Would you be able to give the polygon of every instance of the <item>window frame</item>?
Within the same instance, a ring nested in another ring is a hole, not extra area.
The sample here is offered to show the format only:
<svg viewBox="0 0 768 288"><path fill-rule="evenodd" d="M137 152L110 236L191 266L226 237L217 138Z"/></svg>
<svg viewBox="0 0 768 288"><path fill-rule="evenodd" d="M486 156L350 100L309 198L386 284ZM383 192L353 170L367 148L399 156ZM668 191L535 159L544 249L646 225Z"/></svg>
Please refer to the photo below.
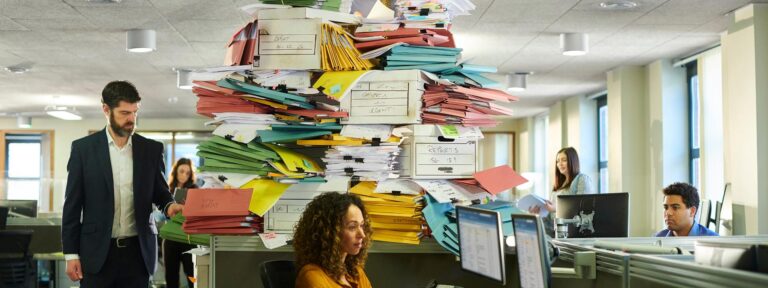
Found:
<svg viewBox="0 0 768 288"><path fill-rule="evenodd" d="M36 199L39 203L41 200L41 193L43 190L43 181L45 173L44 169L45 169L43 161L43 151L44 147L43 142L43 134L34 134L8 133L3 135L4 145L3 158L4 156L4 168L3 179L6 184L4 193L6 199L15 200L9 197L11 193L7 190L11 187L7 183L14 180L19 181L38 181L38 189ZM39 167L40 169L38 177L12 177L9 175L10 169L10 146L12 144L18 144L21 143L37 143L40 147L40 155L39 161L41 162ZM12 139L15 137L22 138L20 139Z"/></svg>
<svg viewBox="0 0 768 288"><path fill-rule="evenodd" d="M598 193L607 193L608 187L603 187L602 175L601 171L606 168L606 177L608 177L608 145L601 145L601 139L603 136L607 137L607 127L608 123L607 112L606 110L606 120L605 118L606 128L604 132L605 133L601 133L601 116L600 111L604 106L607 110L607 94L604 94L595 98L596 103L597 131L597 146L598 155L597 159L598 169L598 178L597 189ZM602 159L603 152L605 152L606 158ZM604 148L607 151L603 151Z"/></svg>
<svg viewBox="0 0 768 288"><path fill-rule="evenodd" d="M700 168L701 151L700 142L696 148L700 135L700 104L699 97L700 92L698 88L698 66L696 60L686 64L686 83L687 91L688 125L689 159L688 163L689 167L689 182L695 187L700 188L701 173ZM696 163L698 160L698 166Z"/></svg>

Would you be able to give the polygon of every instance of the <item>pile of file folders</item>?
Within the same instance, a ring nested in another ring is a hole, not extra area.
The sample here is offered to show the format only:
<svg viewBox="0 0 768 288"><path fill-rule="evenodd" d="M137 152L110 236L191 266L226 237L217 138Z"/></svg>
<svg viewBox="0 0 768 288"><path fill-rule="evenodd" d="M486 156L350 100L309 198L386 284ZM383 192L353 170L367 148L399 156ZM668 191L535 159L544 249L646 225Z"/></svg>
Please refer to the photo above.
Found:
<svg viewBox="0 0 768 288"><path fill-rule="evenodd" d="M495 101L508 103L519 99L500 90L472 87L466 87L455 85L428 85L423 97L423 102L422 115L423 123L440 124L453 124L467 126L473 126L490 127L498 125L498 121L490 117L493 115L513 115L512 110L501 105L495 103Z"/></svg>
<svg viewBox="0 0 768 288"><path fill-rule="evenodd" d="M190 234L200 234L204 233L217 234L251 234L263 232L263 218L257 215L252 214L249 209L253 192L251 189L188 189L183 215L186 219L183 223L182 227L184 232Z"/></svg>
<svg viewBox="0 0 768 288"><path fill-rule="evenodd" d="M206 234L188 234L183 230L182 226L185 221L185 217L181 214L177 214L163 224L159 232L161 238L173 241L182 243L200 245L204 245L208 246L210 243L210 235Z"/></svg>
<svg viewBox="0 0 768 288"><path fill-rule="evenodd" d="M414 244L419 244L421 239L427 232L427 227L422 214L422 210L424 207L423 197L420 193L408 194L400 193L396 195L389 193L376 193L377 182L368 182L364 181L356 184L349 189L349 193L359 196L363 202L367 211L374 232L371 236L373 240L399 243Z"/></svg>

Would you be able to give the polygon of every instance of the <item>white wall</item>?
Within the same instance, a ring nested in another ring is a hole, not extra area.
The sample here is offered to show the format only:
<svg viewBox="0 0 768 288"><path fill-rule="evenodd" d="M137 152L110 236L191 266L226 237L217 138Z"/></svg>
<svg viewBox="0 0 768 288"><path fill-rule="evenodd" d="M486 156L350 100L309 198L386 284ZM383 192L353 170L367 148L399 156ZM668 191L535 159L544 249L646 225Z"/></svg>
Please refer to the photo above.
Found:
<svg viewBox="0 0 768 288"><path fill-rule="evenodd" d="M705 53L698 58L699 89L701 101L701 126L707 129L700 129L701 137L701 184L700 190L702 199L709 199L713 202L722 200L723 189L725 182L724 177L723 118L722 57L720 48L716 48Z"/></svg>
<svg viewBox="0 0 768 288"><path fill-rule="evenodd" d="M649 146L647 116L648 107L646 69L639 66L629 66L618 68L607 73L608 99L608 134L609 158L608 162L609 176L609 192L630 192L630 236L647 236L655 232L651 222L652 216L647 215L651 202L651 194L649 190L648 151Z"/></svg>
<svg viewBox="0 0 768 288"><path fill-rule="evenodd" d="M648 100L649 150L649 189L650 197L648 217L654 231L662 229L663 225L663 212L662 205L663 199L662 188L676 182L690 182L689 155L690 140L688 119L689 113L686 72L686 67L672 67L672 60L657 60L646 67L648 86Z"/></svg>
<svg viewBox="0 0 768 288"><path fill-rule="evenodd" d="M72 141L88 135L88 131L103 129L106 125L106 119L86 119L79 121L65 121L47 117L45 118L32 118L32 129L39 130L54 130L54 145L53 164L54 172L52 182L54 189L53 206L55 211L61 211L64 197L64 192L66 185L67 170L66 168L69 157ZM148 119L140 118L138 130L144 130L163 131L178 130L193 131L212 130L202 124L208 119L200 117L199 118L179 119ZM17 127L16 118L0 118L0 130L22 130ZM47 209L48 205L41 205L42 209Z"/></svg>
<svg viewBox="0 0 768 288"><path fill-rule="evenodd" d="M564 147L572 147L576 149L579 156L581 173L588 175L592 180L592 187L596 190L591 192L598 192L599 171L598 166L597 115L596 101L588 99L586 96L572 96L563 101L564 103L565 124L566 128L564 132L566 136Z"/></svg>
<svg viewBox="0 0 768 288"><path fill-rule="evenodd" d="M722 49L723 86L724 144L725 181L732 183L734 209L737 205L743 208L747 234L768 233L768 112L768 81L764 80L768 78L768 4L752 4L733 12L728 31L721 37Z"/></svg>

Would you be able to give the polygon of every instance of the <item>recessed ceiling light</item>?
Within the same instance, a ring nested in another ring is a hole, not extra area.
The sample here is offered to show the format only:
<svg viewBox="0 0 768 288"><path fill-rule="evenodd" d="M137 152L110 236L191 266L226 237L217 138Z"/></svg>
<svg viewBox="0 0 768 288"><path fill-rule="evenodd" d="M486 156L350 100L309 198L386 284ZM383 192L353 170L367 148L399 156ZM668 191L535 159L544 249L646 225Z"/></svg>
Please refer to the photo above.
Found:
<svg viewBox="0 0 768 288"><path fill-rule="evenodd" d="M19 74L23 74L29 70L29 69L25 67L16 66L13 66L9 67L5 67L5 70L12 73Z"/></svg>
<svg viewBox="0 0 768 288"><path fill-rule="evenodd" d="M613 10L619 10L632 9L638 6L639 5L635 2L622 0L618 0L614 1L608 1L600 3L600 7L604 9Z"/></svg>

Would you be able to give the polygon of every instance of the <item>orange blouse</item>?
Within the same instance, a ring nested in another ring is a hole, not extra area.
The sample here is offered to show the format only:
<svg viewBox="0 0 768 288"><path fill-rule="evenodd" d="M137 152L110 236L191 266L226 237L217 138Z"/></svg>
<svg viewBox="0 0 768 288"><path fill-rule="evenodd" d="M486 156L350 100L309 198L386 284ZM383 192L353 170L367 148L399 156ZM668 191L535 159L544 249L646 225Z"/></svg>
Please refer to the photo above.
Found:
<svg viewBox="0 0 768 288"><path fill-rule="evenodd" d="M330 277L323 271L321 267L314 264L307 264L302 267L297 276L295 284L295 288L372 288L371 284L362 267L358 267L359 279L353 279L349 276L347 276L347 280L352 286L345 286Z"/></svg>

